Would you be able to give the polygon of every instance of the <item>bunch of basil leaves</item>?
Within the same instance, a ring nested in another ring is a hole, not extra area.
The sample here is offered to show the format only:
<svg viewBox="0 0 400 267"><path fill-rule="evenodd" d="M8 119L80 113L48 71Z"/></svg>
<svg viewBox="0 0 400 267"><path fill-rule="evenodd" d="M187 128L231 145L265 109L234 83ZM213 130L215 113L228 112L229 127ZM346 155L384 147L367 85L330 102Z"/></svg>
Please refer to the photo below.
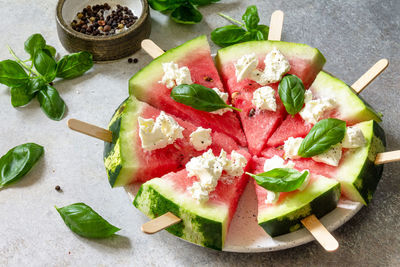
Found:
<svg viewBox="0 0 400 267"><path fill-rule="evenodd" d="M268 40L269 27L265 25L259 24L260 19L259 18L258 11L256 6L253 5L248 7L242 17L243 22L241 22L221 13L217 13L221 16L233 23L235 25L229 25L217 28L211 32L211 40L216 44L222 47L224 47L243 42L255 40Z"/></svg>
<svg viewBox="0 0 400 267"><path fill-rule="evenodd" d="M24 106L36 97L40 104L42 110L50 119L57 120L61 120L64 115L66 107L65 103L52 83L56 77L66 79L71 79L80 76L93 67L92 55L87 52L82 52L66 55L57 62L55 58L56 50L53 46L47 45L45 40L41 34L34 34L25 41L24 48L31 58L23 60L16 56L13 50L9 46L9 50L15 60L8 60L0 61L0 83L10 87L11 98L11 102L14 107Z"/></svg>
<svg viewBox="0 0 400 267"><path fill-rule="evenodd" d="M221 0L150 0L148 1L152 9L159 11L163 13L171 12L170 16L172 20L178 23L185 24L194 24L198 23L202 20L203 16L197 8L197 6L202 6L214 3Z"/></svg>

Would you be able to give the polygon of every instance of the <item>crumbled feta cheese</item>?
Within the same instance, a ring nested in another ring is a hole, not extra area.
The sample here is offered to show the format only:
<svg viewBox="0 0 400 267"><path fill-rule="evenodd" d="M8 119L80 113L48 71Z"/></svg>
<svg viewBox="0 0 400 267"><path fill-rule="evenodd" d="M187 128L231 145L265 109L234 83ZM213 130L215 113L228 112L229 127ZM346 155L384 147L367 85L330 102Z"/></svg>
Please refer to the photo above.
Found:
<svg viewBox="0 0 400 267"><path fill-rule="evenodd" d="M217 88L212 88L226 104L228 100L228 93L223 92L221 91ZM232 109L228 108L222 108L224 109L220 109L215 111L210 112L212 113L220 115L222 115L226 112L232 112Z"/></svg>
<svg viewBox="0 0 400 267"><path fill-rule="evenodd" d="M162 63L163 71L164 69L164 74L161 81L158 82L166 85L167 88L172 88L179 85L184 84L191 84L193 83L189 69L186 66L179 68L178 65L173 62L170 62L166 63Z"/></svg>
<svg viewBox="0 0 400 267"><path fill-rule="evenodd" d="M225 161L224 170L226 171L227 175L236 177L237 176L241 176L244 172L243 168L247 165L247 161L245 157L241 154L233 150L231 153L231 156L230 160ZM221 153L223 152L227 153L226 152L222 150Z"/></svg>
<svg viewBox="0 0 400 267"><path fill-rule="evenodd" d="M299 191L303 191L307 186L309 184L310 178L310 171L308 170L303 170L302 173L305 173L303 172L308 171L308 174L303 182L298 189Z"/></svg>
<svg viewBox="0 0 400 267"><path fill-rule="evenodd" d="M191 187L188 188L188 189L191 193L193 198L197 200L201 203L206 202L209 198L209 192L201 186L200 182L194 182Z"/></svg>
<svg viewBox="0 0 400 267"><path fill-rule="evenodd" d="M305 105L301 111L299 113L303 120L311 124L316 124L322 117L325 113L326 112L336 107L336 102L335 100L331 98L327 98L317 99L313 100L312 92L311 90L307 90L305 94Z"/></svg>
<svg viewBox="0 0 400 267"><path fill-rule="evenodd" d="M145 119L141 117L138 118L139 128L139 136L141 140L143 150L152 150L166 147L168 145L174 143L176 139L184 138L182 133L184 128L179 125L174 119L174 118L161 111L160 115L157 118L155 122L154 119Z"/></svg>
<svg viewBox="0 0 400 267"><path fill-rule="evenodd" d="M235 74L238 82L251 77L253 72L256 70L258 64L258 60L256 57L255 53L251 53L253 54L249 54L245 55L238 59L236 63L234 63L235 69Z"/></svg>
<svg viewBox="0 0 400 267"><path fill-rule="evenodd" d="M342 155L342 147L340 143L338 143L330 148L329 150L323 153L312 157L313 160L319 162L320 162L333 166L338 166Z"/></svg>
<svg viewBox="0 0 400 267"><path fill-rule="evenodd" d="M261 110L265 110L276 111L277 106L276 101L275 95L276 93L274 89L268 86L263 86L254 91L253 95L252 104L256 106L257 108Z"/></svg>
<svg viewBox="0 0 400 267"><path fill-rule="evenodd" d="M211 129L207 129L200 127L198 127L195 131L190 134L190 142L197 151L205 150L206 148L212 144L211 131Z"/></svg>
<svg viewBox="0 0 400 267"><path fill-rule="evenodd" d="M301 157L299 156L298 155L298 151L303 140L304 139L299 137L297 138L289 137L284 143L283 149L284 151L284 157L285 159L289 158L292 159L297 159Z"/></svg>
<svg viewBox="0 0 400 267"><path fill-rule="evenodd" d="M275 192L267 190L267 195L265 201L266 204L275 204L279 199L280 194L279 192Z"/></svg>
<svg viewBox="0 0 400 267"><path fill-rule="evenodd" d="M273 169L278 168L294 168L295 164L294 162L289 160L285 165L285 163L284 159L276 155L275 154L272 158L268 159L265 160L264 165L264 172L267 172Z"/></svg>
<svg viewBox="0 0 400 267"><path fill-rule="evenodd" d="M260 74L257 80L256 80L259 84L264 85L277 82L281 80L284 74L285 74L290 70L290 66L289 62L285 57L278 49L274 47L271 52L267 54L264 61L265 65L264 71Z"/></svg>
<svg viewBox="0 0 400 267"><path fill-rule="evenodd" d="M351 126L353 127L347 127L345 136L342 142L342 147L347 148L356 148L364 146L366 142L365 138L361 130L361 129L356 126Z"/></svg>

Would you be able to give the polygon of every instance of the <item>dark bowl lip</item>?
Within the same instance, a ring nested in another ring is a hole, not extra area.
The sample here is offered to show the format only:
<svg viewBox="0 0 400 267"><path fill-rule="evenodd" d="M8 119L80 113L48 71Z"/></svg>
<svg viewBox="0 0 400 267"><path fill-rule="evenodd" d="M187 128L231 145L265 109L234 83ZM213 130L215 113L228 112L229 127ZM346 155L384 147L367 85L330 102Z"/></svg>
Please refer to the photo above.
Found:
<svg viewBox="0 0 400 267"><path fill-rule="evenodd" d="M146 11L149 9L148 0L140 0L142 4L142 11L141 15L137 21L128 29L121 33L109 36L90 36L73 30L69 26L65 21L62 15L62 11L64 4L67 0L58 0L56 11L56 18L57 22L64 31L80 39L88 41L96 41L100 42L103 41L116 40L128 35L133 32L138 28L145 22L146 18Z"/></svg>

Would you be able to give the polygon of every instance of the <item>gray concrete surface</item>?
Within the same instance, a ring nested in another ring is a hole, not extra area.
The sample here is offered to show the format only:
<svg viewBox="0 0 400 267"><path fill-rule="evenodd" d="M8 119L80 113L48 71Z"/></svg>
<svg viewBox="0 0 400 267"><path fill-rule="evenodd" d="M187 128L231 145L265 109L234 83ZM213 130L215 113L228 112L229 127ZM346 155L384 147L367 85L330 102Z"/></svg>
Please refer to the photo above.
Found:
<svg viewBox="0 0 400 267"><path fill-rule="evenodd" d="M36 142L45 146L45 156L28 176L19 183L0 192L0 266L167 266L220 266L267 265L274 266L303 265L323 266L327 265L400 266L400 195L400 163L387 164L383 176L371 205L362 209L353 219L333 233L340 243L340 249L333 253L327 253L315 242L292 249L273 253L251 254L224 253L198 247L184 242L164 232L149 237L140 232L140 225L146 220L131 204L123 189L111 189L108 185L102 161L102 143L93 139L68 130L66 126L67 118L78 118L102 126L106 125L115 108L128 94L127 82L130 76L151 60L142 50L133 56L139 58L139 64L128 64L126 59L107 64L96 64L93 70L84 76L71 81L59 81L55 85L68 105L68 115L59 123L46 118L35 101L26 107L15 109L11 107L8 89L0 86L0 154L4 154L9 148L24 142ZM248 5L257 3L263 23L269 23L270 14L277 8L285 12L283 40L306 43L320 49L327 58L326 70L336 75L350 84L379 59L385 57L390 60L390 67L362 93L363 97L384 115L383 126L386 131L389 150L400 149L399 99L400 75L400 1L343 1L236 1L224 1L200 9L205 16L202 23L192 26L177 25L160 13L152 12L153 24L152 39L166 49L173 47L200 34L209 34L212 29L227 23L215 13L222 11L239 19ZM49 44L53 44L62 55L66 53L58 41L54 17L56 1L10 0L0 0L0 60L10 58L5 44L9 44L20 55L24 55L23 43L28 36L36 32L42 32ZM118 236L105 240L88 240L71 233L57 214L54 205L61 206L80 201L87 203L114 224L122 228ZM54 190L55 185L61 185L62 194Z"/></svg>

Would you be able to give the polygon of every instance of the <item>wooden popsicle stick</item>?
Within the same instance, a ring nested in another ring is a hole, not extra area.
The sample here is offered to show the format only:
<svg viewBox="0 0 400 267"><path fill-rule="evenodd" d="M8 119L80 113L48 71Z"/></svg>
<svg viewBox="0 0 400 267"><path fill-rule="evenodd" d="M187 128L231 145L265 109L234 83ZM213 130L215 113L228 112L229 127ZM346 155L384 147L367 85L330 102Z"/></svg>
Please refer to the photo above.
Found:
<svg viewBox="0 0 400 267"><path fill-rule="evenodd" d="M151 57L156 58L163 54L164 52L164 50L162 49L153 42L153 41L149 39L145 39L141 42L141 46Z"/></svg>
<svg viewBox="0 0 400 267"><path fill-rule="evenodd" d="M270 21L270 27L269 29L268 40L279 41L281 40L281 36L282 32L284 15L283 11L279 10L277 10L272 13Z"/></svg>
<svg viewBox="0 0 400 267"><path fill-rule="evenodd" d="M168 212L150 221L143 224L141 228L142 231L147 234L153 234L175 224L176 224L183 220L181 219L170 212Z"/></svg>
<svg viewBox="0 0 400 267"><path fill-rule="evenodd" d="M326 251L330 251L329 252L337 250L339 246L338 242L332 235L316 217L315 215L311 215L301 220L301 222L310 232Z"/></svg>
<svg viewBox="0 0 400 267"><path fill-rule="evenodd" d="M67 124L69 128L73 130L87 135L93 137L97 138L106 142L112 142L112 132L106 129L75 119L70 119Z"/></svg>
<svg viewBox="0 0 400 267"><path fill-rule="evenodd" d="M400 150L395 150L397 151L394 151L378 153L375 160L375 164L377 164L377 165L386 163L400 161Z"/></svg>
<svg viewBox="0 0 400 267"><path fill-rule="evenodd" d="M357 94L361 93L362 90L364 90L366 86L367 86L378 76L388 67L389 63L390 62L386 59L381 59L376 63L366 72L351 86L354 89Z"/></svg>

